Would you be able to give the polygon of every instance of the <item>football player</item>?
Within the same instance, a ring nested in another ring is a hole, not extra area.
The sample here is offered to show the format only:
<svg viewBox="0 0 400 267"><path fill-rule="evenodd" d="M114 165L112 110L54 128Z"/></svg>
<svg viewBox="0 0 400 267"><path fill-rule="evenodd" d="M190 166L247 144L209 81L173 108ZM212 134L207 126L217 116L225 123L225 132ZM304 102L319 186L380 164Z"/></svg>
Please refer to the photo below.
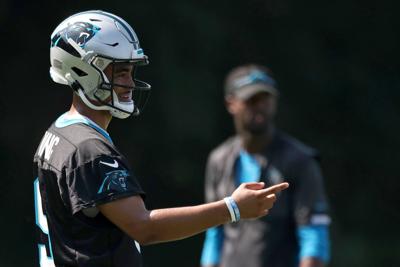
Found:
<svg viewBox="0 0 400 267"><path fill-rule="evenodd" d="M253 218L266 215L276 199L276 193L288 187L286 182L264 189L264 183L246 183L239 187L233 194L215 202L196 206L153 210L146 209L144 202L145 194L133 173L126 158L118 151L107 130L112 117L123 119L132 115L136 116L141 113L151 87L146 83L135 78L135 71L139 66L148 64L148 59L141 48L137 36L129 24L118 16L102 11L87 11L70 16L55 29L51 36L50 59L51 66L50 73L54 82L70 86L74 92L71 108L54 122L45 133L34 156L34 182L36 222L40 238L38 244L40 267L58 266L113 267L142 266L140 245L181 239L202 232L208 228L243 218Z"/></svg>

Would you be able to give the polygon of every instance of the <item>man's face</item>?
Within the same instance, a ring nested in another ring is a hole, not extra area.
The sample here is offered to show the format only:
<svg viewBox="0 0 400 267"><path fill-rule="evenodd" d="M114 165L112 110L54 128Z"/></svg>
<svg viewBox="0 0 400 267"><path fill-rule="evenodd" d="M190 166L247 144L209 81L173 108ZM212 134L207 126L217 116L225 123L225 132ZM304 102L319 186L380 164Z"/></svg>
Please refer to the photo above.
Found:
<svg viewBox="0 0 400 267"><path fill-rule="evenodd" d="M263 93L258 93L246 100L242 100L237 98L233 96L228 96L226 99L226 103L228 111L233 117L237 131L239 132L246 132L250 133L254 135L261 135L267 132L272 123L274 116L276 112L276 97L268 93L261 92Z"/></svg>
<svg viewBox="0 0 400 267"><path fill-rule="evenodd" d="M109 80L111 82L114 84L113 89L117 95L120 102L132 102L132 91L134 86L133 75L134 65L131 63L116 63L108 65L104 71L104 72Z"/></svg>

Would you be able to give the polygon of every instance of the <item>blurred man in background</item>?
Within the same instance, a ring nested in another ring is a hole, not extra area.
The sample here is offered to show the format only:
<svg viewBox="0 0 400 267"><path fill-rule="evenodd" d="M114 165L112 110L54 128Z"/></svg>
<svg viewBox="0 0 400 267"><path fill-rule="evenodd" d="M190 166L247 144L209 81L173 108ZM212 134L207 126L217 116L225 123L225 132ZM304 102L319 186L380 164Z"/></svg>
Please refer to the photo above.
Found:
<svg viewBox="0 0 400 267"><path fill-rule="evenodd" d="M236 131L236 135L228 139L211 152L207 163L205 189L206 201L211 202L231 193L243 182L257 182L262 181L269 185L285 181L290 182L291 188L281 193L274 209L270 211L269 216L256 220L240 222L209 229L206 234L201 260L201 266L206 267L216 266L223 267L317 267L324 266L330 258L328 226L330 222L327 201L323 185L323 179L317 157L316 151L274 127L273 121L277 107L278 90L275 81L266 67L257 65L244 65L234 69L227 75L225 83L225 97L226 107L233 119Z"/></svg>

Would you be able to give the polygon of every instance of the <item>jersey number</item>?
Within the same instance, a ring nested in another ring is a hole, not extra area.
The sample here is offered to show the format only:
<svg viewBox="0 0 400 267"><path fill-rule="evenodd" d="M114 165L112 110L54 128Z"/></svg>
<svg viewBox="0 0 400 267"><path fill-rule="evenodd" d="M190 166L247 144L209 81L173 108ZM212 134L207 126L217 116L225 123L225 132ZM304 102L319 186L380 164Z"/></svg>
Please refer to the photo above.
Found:
<svg viewBox="0 0 400 267"><path fill-rule="evenodd" d="M47 256L46 246L43 244L38 244L39 252L39 257L40 267L55 267L52 251L49 233L47 219L43 212L42 205L42 201L41 194L39 188L39 181L37 178L34 182L34 195L36 223L39 228L40 228L42 232L48 236L48 242L50 253L50 257Z"/></svg>

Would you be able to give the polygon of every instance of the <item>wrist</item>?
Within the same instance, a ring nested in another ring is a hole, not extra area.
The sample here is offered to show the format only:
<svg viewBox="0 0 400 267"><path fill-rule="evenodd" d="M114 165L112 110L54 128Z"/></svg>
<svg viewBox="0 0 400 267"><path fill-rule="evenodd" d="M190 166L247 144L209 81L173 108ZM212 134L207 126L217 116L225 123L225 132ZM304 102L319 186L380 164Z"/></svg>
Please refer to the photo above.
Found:
<svg viewBox="0 0 400 267"><path fill-rule="evenodd" d="M240 212L237 204L233 198L229 196L230 197L225 197L224 200L225 203L229 212L231 220L231 222L238 222L240 219Z"/></svg>

